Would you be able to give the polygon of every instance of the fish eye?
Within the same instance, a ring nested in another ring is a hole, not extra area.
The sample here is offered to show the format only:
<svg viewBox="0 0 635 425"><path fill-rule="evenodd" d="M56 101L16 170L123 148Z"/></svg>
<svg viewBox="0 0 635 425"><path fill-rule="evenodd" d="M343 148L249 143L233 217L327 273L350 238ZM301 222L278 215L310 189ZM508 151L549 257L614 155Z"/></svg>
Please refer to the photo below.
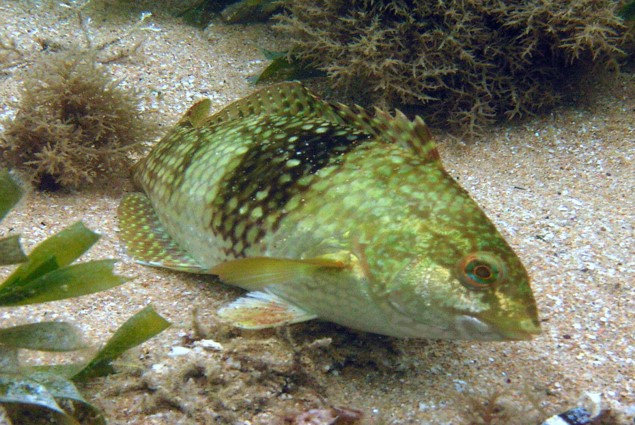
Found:
<svg viewBox="0 0 635 425"><path fill-rule="evenodd" d="M494 254L487 252L475 252L467 255L458 263L458 276L461 283L469 289L485 289L490 288L501 282L505 276L505 269L504 264L500 258Z"/></svg>

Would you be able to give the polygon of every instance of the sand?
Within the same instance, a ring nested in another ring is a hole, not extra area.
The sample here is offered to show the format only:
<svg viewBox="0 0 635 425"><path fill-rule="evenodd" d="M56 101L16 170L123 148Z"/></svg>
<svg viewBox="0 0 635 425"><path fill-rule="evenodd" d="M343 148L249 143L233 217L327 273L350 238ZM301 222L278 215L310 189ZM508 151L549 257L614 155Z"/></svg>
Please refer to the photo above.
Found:
<svg viewBox="0 0 635 425"><path fill-rule="evenodd" d="M2 325L42 320L68 320L79 324L96 347L103 343L127 318L148 304L173 323L172 327L144 345L127 353L116 365L120 373L81 385L86 397L102 409L114 424L252 424L291 423L307 419L298 415L312 408L315 422L327 424L336 415L361 416L360 423L381 424L509 423L533 424L573 406L585 392L600 393L605 423L632 423L635 412L635 287L635 246L633 242L635 218L635 74L631 66L607 84L590 87L584 102L561 107L547 115L493 128L481 142L463 142L436 131L445 166L484 209L523 260L531 276L544 332L532 341L500 343L402 340L355 332L327 323L311 322L276 331L239 331L217 322L215 309L239 295L240 291L217 284L213 278L147 268L133 263L117 238L116 208L123 194L133 190L125 175L81 192L31 193L0 226L0 236L21 232L25 250L79 219L103 237L84 259L119 258L117 272L130 278L129 283L104 293L40 306L1 310ZM245 80L267 65L259 48L277 49L285 44L266 25L226 26L215 22L205 31L181 23L167 2L97 2L85 10L96 41L122 34L136 22L141 11L151 9L153 30L134 34L123 47L145 36L143 47L131 56L107 66L116 78L123 78L123 86L141 90L145 115L168 129L197 98L210 97L214 111L256 89ZM0 1L0 21L4 35L15 39L28 58L38 57L37 36L69 45L82 39L76 19L55 2ZM21 66L5 71L0 77L1 115L9 118L16 111L11 102L19 98Z"/></svg>

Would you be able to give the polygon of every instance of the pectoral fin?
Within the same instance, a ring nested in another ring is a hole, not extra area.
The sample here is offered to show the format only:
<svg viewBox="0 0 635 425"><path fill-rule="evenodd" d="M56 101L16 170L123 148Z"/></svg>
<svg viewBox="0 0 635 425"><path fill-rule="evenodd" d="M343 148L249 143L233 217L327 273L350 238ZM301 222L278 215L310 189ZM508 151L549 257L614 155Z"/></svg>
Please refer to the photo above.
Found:
<svg viewBox="0 0 635 425"><path fill-rule="evenodd" d="M209 273L217 275L225 283L253 291L262 290L270 285L289 284L321 268L332 269L342 269L348 267L347 263L338 259L322 257L318 258L298 260L281 258L259 257L252 257L224 262L212 268Z"/></svg>
<svg viewBox="0 0 635 425"><path fill-rule="evenodd" d="M161 223L152 206L149 199L141 193L135 193L126 196L122 201L118 209L118 216L120 224L120 237L126 245L129 255L133 256L139 263L146 265L166 268L194 273L205 273L209 270L201 266L174 242Z"/></svg>
<svg viewBox="0 0 635 425"><path fill-rule="evenodd" d="M219 310L220 317L231 322L238 327L248 329L260 329L302 322L316 318L315 314L310 313L288 303L275 295L265 292L255 291L257 292L251 292L224 307Z"/></svg>

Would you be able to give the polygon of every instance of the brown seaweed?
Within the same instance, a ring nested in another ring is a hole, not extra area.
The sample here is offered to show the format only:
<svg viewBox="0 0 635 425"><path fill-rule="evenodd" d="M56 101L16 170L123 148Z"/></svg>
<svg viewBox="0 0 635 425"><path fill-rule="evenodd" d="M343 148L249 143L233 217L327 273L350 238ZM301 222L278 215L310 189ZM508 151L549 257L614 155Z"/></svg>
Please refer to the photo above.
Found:
<svg viewBox="0 0 635 425"><path fill-rule="evenodd" d="M277 27L292 38L291 54L328 72L334 86L367 96L372 103L385 107L406 105L425 106L426 119L436 124L449 125L471 135L479 132L485 124L535 113L553 107L574 90L580 78L615 68L617 58L624 56L621 48L627 37L624 21L615 14L619 3L610 0L526 1L475 0L434 2L426 1L357 0L349 2L334 0L298 0L286 4L288 13L281 17Z"/></svg>

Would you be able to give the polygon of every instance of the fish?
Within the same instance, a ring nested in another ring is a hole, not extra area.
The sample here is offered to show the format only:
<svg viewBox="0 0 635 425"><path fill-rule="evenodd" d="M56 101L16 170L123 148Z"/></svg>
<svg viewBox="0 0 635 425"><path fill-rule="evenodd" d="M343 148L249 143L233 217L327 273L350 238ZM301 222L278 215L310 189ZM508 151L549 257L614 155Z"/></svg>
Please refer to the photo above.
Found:
<svg viewBox="0 0 635 425"><path fill-rule="evenodd" d="M133 167L132 176L137 191L126 195L119 206L120 236L130 255L143 265L217 276L223 283L242 288L249 292L219 309L218 316L243 329L260 329L298 323L317 318L360 331L403 338L490 340L527 340L540 333L538 313L527 272L518 256L468 193L445 171L428 127L420 116L411 120L399 111L393 113L323 100L296 81L266 87L211 114L211 102L206 98L194 104L168 133Z"/></svg>

